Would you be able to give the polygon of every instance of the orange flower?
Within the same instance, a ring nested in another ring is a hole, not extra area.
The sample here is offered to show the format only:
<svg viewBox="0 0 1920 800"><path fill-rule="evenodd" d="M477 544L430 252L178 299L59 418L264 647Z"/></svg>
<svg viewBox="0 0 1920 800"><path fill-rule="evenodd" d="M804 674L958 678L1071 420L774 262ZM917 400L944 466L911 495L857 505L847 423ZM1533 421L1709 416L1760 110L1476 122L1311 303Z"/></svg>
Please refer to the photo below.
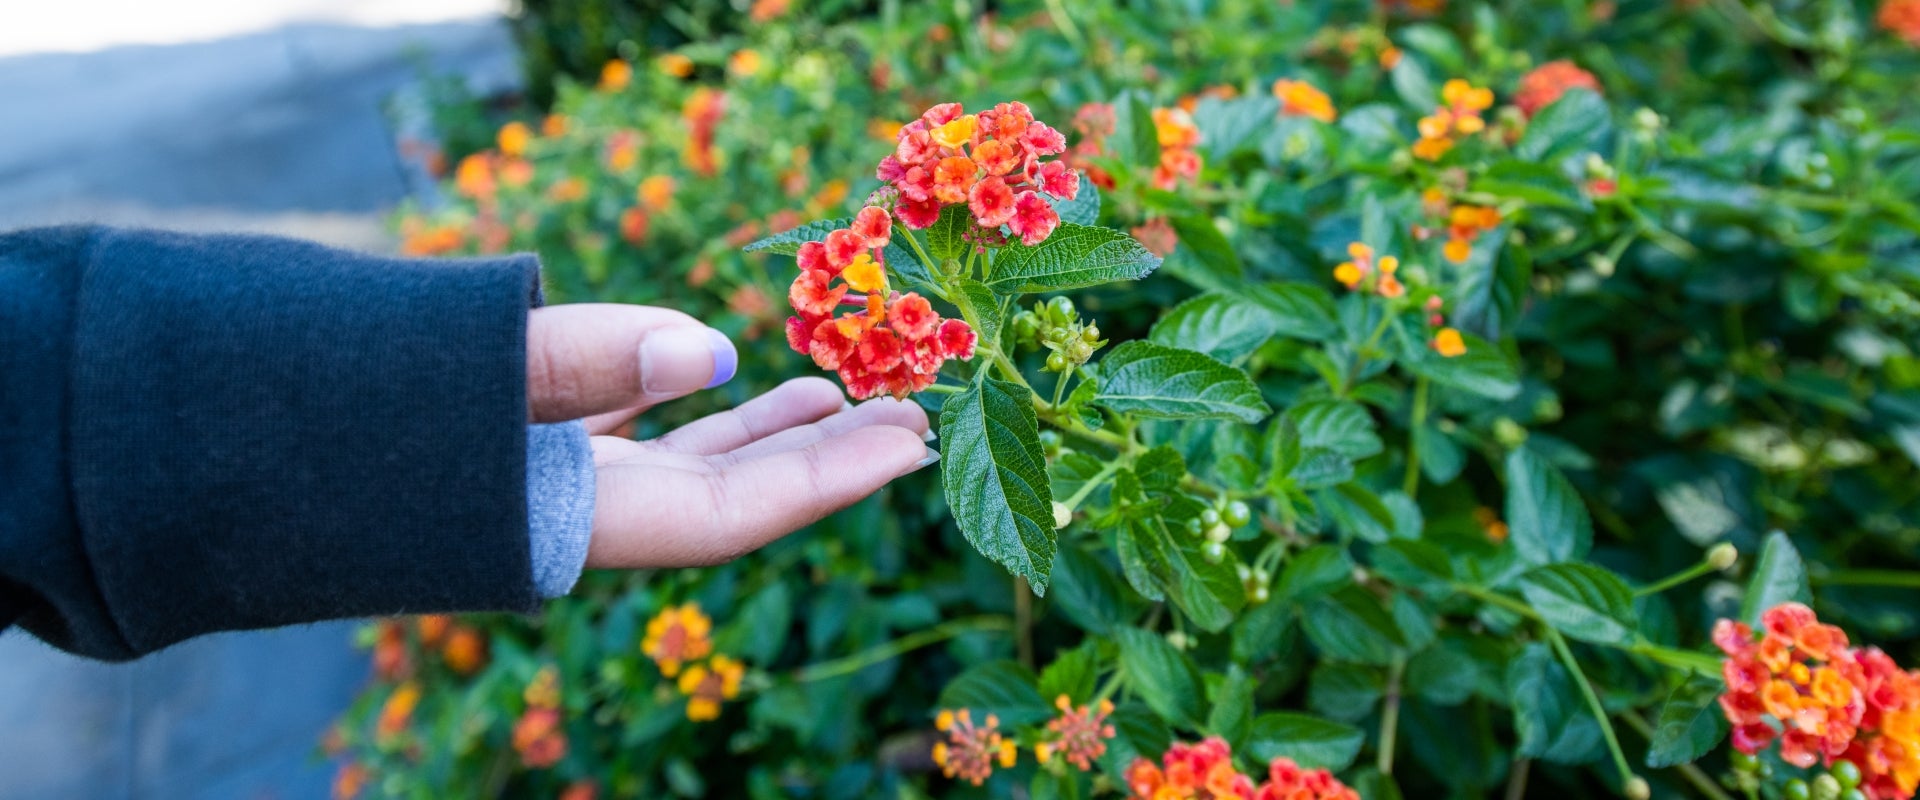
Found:
<svg viewBox="0 0 1920 800"><path fill-rule="evenodd" d="M753 49L742 49L733 53L729 60L729 71L737 77L749 77L758 73L762 67L763 61L762 57Z"/></svg>
<svg viewBox="0 0 1920 800"><path fill-rule="evenodd" d="M1473 512L1473 517L1481 526L1486 536L1492 543L1499 544L1504 543L1509 535L1509 527L1498 515L1493 509L1482 506L1476 508Z"/></svg>
<svg viewBox="0 0 1920 800"><path fill-rule="evenodd" d="M632 66L626 61L619 59L614 59L606 63L603 67L600 78L599 87L602 91L615 92L623 90L629 85L632 75Z"/></svg>
<svg viewBox="0 0 1920 800"><path fill-rule="evenodd" d="M661 211L667 208L671 203L678 184L673 177L665 175L652 175L643 180L637 188L636 197L641 204L651 211Z"/></svg>
<svg viewBox="0 0 1920 800"><path fill-rule="evenodd" d="M897 121L876 118L869 121L867 130L870 137L884 141L892 141L896 140L904 124Z"/></svg>
<svg viewBox="0 0 1920 800"><path fill-rule="evenodd" d="M464 244L464 234L459 227L452 225L432 225L418 228L403 235L400 251L403 255L418 256L427 256L440 255L456 250Z"/></svg>
<svg viewBox="0 0 1920 800"><path fill-rule="evenodd" d="M1151 252L1163 258L1171 254L1178 245L1178 236L1165 216L1154 216L1141 225L1133 228L1131 232L1134 237Z"/></svg>
<svg viewBox="0 0 1920 800"><path fill-rule="evenodd" d="M750 19L756 23L764 23L785 15L789 9L791 0L755 0L749 12Z"/></svg>
<svg viewBox="0 0 1920 800"><path fill-rule="evenodd" d="M486 154L477 153L465 157L457 167L455 181L456 189L460 194L476 200L490 199L496 190L491 161Z"/></svg>
<svg viewBox="0 0 1920 800"><path fill-rule="evenodd" d="M404 628L396 621L384 620L377 625L376 641L372 658L375 674L385 680L399 680L410 675L412 671Z"/></svg>
<svg viewBox="0 0 1920 800"><path fill-rule="evenodd" d="M1466 205L1452 207L1448 216L1448 241L1443 250L1445 257L1453 263L1463 263L1471 257L1473 240L1485 231L1498 226L1501 221L1501 216L1496 208Z"/></svg>
<svg viewBox="0 0 1920 800"><path fill-rule="evenodd" d="M1155 108L1152 113L1157 141L1161 148L1161 157L1153 177L1153 186L1162 189L1172 189L1182 180L1197 177L1203 163L1194 148L1201 142L1201 134L1188 112L1178 108Z"/></svg>
<svg viewBox="0 0 1920 800"><path fill-rule="evenodd" d="M430 614L421 616L415 619L416 628L419 634L422 646L430 648L439 646L452 625L452 617L442 614Z"/></svg>
<svg viewBox="0 0 1920 800"><path fill-rule="evenodd" d="M574 781L565 788L559 796L557 800L595 800L598 796L598 789L597 784L590 780L583 779Z"/></svg>
<svg viewBox="0 0 1920 800"><path fill-rule="evenodd" d="M542 122L542 135L548 138L556 138L564 135L569 129L571 124L570 118L562 114L554 113L546 116Z"/></svg>
<svg viewBox="0 0 1920 800"><path fill-rule="evenodd" d="M1466 344L1460 331L1451 327L1444 327L1436 332L1431 342L1432 349L1441 356L1445 358L1453 358L1462 355L1466 352Z"/></svg>
<svg viewBox="0 0 1920 800"><path fill-rule="evenodd" d="M1530 118L1540 110L1557 101L1570 89L1583 88L1597 93L1602 91L1597 79L1590 73L1568 60L1557 60L1542 65L1523 76L1514 96L1514 103L1526 117Z"/></svg>
<svg viewBox="0 0 1920 800"><path fill-rule="evenodd" d="M1399 260L1393 256L1376 257L1375 252L1370 246L1357 242L1349 244L1348 251L1351 260L1337 265L1334 271L1334 278L1349 290L1361 290L1364 283L1377 273L1379 277L1372 289L1385 297L1396 298L1405 295L1404 285L1394 276L1399 266Z"/></svg>
<svg viewBox="0 0 1920 800"><path fill-rule="evenodd" d="M736 698L744 671L743 664L724 655L716 654L709 662L692 666L680 675L677 682L678 689L689 698L686 713L690 721L698 722L716 719L723 701Z"/></svg>
<svg viewBox="0 0 1920 800"><path fill-rule="evenodd" d="M540 769L550 767L559 762L567 753L568 740L562 727L562 721L558 711L551 708L528 708L515 723L512 733L512 745L521 756L522 764L530 769Z"/></svg>
<svg viewBox="0 0 1920 800"><path fill-rule="evenodd" d="M1048 763L1054 754L1059 754L1077 769L1084 771L1092 769L1093 762L1106 752L1106 740L1115 737L1115 727L1106 722L1113 709L1112 703L1102 698L1096 706L1085 705L1075 708L1066 694L1056 696L1055 705L1061 713L1046 724L1048 739L1035 745L1037 759L1042 764Z"/></svg>
<svg viewBox="0 0 1920 800"><path fill-rule="evenodd" d="M1890 32L1912 45L1920 46L1920 0L1883 0L1876 15L1876 23L1883 29Z"/></svg>
<svg viewBox="0 0 1920 800"><path fill-rule="evenodd" d="M995 715L987 714L983 725L975 726L968 709L955 711L941 710L936 718L935 729L947 734L946 740L934 744L932 758L946 777L963 779L975 786L981 785L991 774L996 763L1003 769L1013 767L1017 757L1016 745L998 732L998 720Z"/></svg>
<svg viewBox="0 0 1920 800"><path fill-rule="evenodd" d="M692 75L695 68L694 62L687 56L676 53L669 53L659 56L656 62L661 72L673 78L684 79Z"/></svg>
<svg viewBox="0 0 1920 800"><path fill-rule="evenodd" d="M1485 129L1485 122L1480 113L1492 107L1494 100L1492 92L1485 88L1474 87L1464 80L1451 79L1442 86L1442 106L1418 122L1420 138L1413 147L1413 155L1426 160L1436 160L1452 149L1457 137L1475 134Z"/></svg>
<svg viewBox="0 0 1920 800"><path fill-rule="evenodd" d="M453 628L442 650L442 656L449 669L460 675L471 675L480 669L488 660L488 642L483 633L469 626L458 625Z"/></svg>
<svg viewBox="0 0 1920 800"><path fill-rule="evenodd" d="M383 703L378 719L376 729L377 737L383 739L391 738L406 730L422 695L418 684L410 680L398 685Z"/></svg>
<svg viewBox="0 0 1920 800"><path fill-rule="evenodd" d="M712 650L710 635L712 623L695 602L679 606L668 606L649 621L640 650L656 663L664 676L671 678L678 674L683 664L706 657Z"/></svg>
<svg viewBox="0 0 1920 800"><path fill-rule="evenodd" d="M1275 82L1272 87L1273 95L1281 101L1280 113L1284 116L1304 116L1330 124L1336 120L1336 112L1329 97L1322 91L1306 82L1282 79Z"/></svg>
<svg viewBox="0 0 1920 800"><path fill-rule="evenodd" d="M363 764L356 762L348 762L341 765L335 775L330 794L334 800L352 800L360 795L371 777L370 770Z"/></svg>
<svg viewBox="0 0 1920 800"><path fill-rule="evenodd" d="M515 121L507 124L500 129L496 138L499 151L505 155L512 157L523 156L532 137L532 131L523 122Z"/></svg>
<svg viewBox="0 0 1920 800"><path fill-rule="evenodd" d="M1378 62L1381 68L1385 70L1390 70L1397 66L1403 56L1402 50L1398 47L1389 45L1381 51L1378 57Z"/></svg>
<svg viewBox="0 0 1920 800"><path fill-rule="evenodd" d="M639 245L644 242L649 226L649 219L645 210L639 207L630 207L622 211L619 220L619 230L622 239L630 244Z"/></svg>
<svg viewBox="0 0 1920 800"><path fill-rule="evenodd" d="M548 196L552 201L561 203L578 201L584 198L586 193L586 183L579 177L569 177L564 179L557 181L549 187Z"/></svg>

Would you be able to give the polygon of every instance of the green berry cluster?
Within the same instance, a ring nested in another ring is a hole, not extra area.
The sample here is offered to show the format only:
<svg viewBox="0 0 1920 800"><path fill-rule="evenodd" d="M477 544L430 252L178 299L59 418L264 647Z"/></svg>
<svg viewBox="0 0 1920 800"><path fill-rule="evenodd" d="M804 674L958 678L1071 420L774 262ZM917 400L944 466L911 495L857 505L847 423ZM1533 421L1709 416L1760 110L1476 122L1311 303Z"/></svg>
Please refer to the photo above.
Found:
<svg viewBox="0 0 1920 800"><path fill-rule="evenodd" d="M1064 296L1056 296L1048 300L1036 303L1032 310L1019 313L1013 320L1014 332L1017 341L1029 346L1044 348L1051 351L1046 359L1044 369L1050 372L1066 372L1086 363L1098 349L1108 343L1100 335L1099 327L1092 320L1082 321L1072 302Z"/></svg>
<svg viewBox="0 0 1920 800"><path fill-rule="evenodd" d="M1866 795L1860 787L1862 774L1858 766L1851 761L1841 760L1833 763L1827 771L1816 774L1811 780L1796 777L1787 781L1782 788L1781 795L1786 800L1866 800ZM1772 764L1755 756L1735 751L1731 756L1730 761L1733 772L1723 780L1728 787L1751 795L1772 778L1774 772Z"/></svg>
<svg viewBox="0 0 1920 800"><path fill-rule="evenodd" d="M1185 524L1190 535L1204 538L1203 554L1210 563L1218 563L1226 554L1225 544L1231 537L1234 530L1251 523L1251 509L1239 499L1206 508Z"/></svg>

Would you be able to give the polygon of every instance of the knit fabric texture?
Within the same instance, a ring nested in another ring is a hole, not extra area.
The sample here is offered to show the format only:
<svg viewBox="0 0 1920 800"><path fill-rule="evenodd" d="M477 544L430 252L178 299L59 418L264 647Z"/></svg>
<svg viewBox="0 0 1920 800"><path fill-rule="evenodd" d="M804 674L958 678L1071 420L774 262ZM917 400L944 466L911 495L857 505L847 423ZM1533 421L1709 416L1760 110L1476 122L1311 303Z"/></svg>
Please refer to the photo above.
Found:
<svg viewBox="0 0 1920 800"><path fill-rule="evenodd" d="M542 597L562 597L570 591L583 570L590 540L596 488L596 475L589 435L582 421L528 426L527 489L529 524L529 547L534 582Z"/></svg>

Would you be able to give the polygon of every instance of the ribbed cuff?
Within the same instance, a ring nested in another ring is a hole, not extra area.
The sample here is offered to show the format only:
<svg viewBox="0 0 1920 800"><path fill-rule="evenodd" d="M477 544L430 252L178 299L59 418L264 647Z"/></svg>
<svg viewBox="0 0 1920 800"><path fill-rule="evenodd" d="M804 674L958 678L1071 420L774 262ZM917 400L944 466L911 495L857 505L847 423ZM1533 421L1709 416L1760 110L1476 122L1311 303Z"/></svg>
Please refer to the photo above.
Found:
<svg viewBox="0 0 1920 800"><path fill-rule="evenodd" d="M596 476L589 436L582 421L528 426L527 494L530 552L534 584L543 597L552 598L567 595L583 570L590 540L595 498Z"/></svg>

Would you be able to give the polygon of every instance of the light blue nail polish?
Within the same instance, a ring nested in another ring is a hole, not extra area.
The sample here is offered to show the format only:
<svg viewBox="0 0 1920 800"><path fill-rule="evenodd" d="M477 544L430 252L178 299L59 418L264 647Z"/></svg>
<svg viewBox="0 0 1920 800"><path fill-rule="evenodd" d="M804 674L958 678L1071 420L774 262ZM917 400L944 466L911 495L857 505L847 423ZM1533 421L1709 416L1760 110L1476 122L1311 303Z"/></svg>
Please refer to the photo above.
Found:
<svg viewBox="0 0 1920 800"><path fill-rule="evenodd" d="M923 441L930 444L936 441L938 437L936 432L930 428L928 430L924 431L921 437Z"/></svg>
<svg viewBox="0 0 1920 800"><path fill-rule="evenodd" d="M919 470L937 463L941 458L941 454L929 447L924 457L916 463L914 469Z"/></svg>
<svg viewBox="0 0 1920 800"><path fill-rule="evenodd" d="M713 376L704 388L713 388L727 382L736 374L738 363L737 351L733 343L722 333L709 327L707 333L713 358Z"/></svg>

